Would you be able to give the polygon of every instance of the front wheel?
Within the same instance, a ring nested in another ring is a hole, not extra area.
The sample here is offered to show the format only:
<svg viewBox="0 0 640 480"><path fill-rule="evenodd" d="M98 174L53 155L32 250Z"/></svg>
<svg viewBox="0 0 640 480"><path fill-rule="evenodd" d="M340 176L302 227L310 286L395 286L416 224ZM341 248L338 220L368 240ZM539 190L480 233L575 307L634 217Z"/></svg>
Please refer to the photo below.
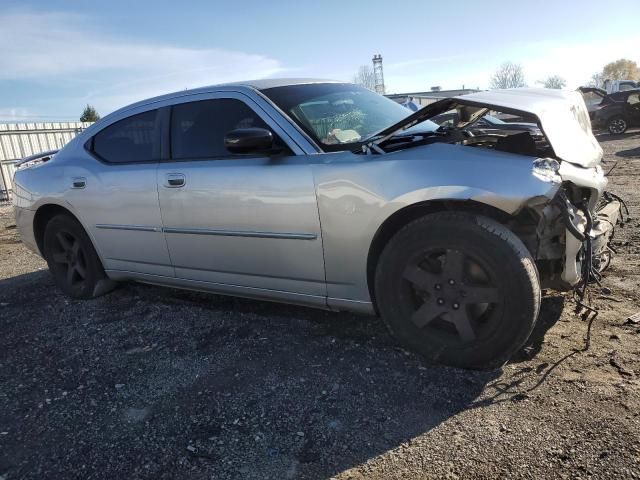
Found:
<svg viewBox="0 0 640 480"><path fill-rule="evenodd" d="M445 212L425 216L408 224L393 237L384 250L377 265L375 280L375 296L380 314L392 333L403 345L433 361L466 368L494 368L502 365L524 344L533 329L538 315L541 297L538 275L533 259L522 242L507 228L485 217L465 213Z"/></svg>
<svg viewBox="0 0 640 480"><path fill-rule="evenodd" d="M69 215L62 214L54 217L47 223L44 236L44 255L57 286L65 293L73 298L86 299L93 298L105 293L114 287L115 283L107 278L99 258L90 239L80 223Z"/></svg>

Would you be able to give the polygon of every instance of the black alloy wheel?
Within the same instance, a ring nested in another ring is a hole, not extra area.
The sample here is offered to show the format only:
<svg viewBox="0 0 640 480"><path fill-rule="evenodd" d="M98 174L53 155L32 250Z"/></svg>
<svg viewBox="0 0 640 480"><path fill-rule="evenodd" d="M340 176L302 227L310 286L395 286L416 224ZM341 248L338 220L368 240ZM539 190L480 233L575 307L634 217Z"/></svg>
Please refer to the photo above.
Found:
<svg viewBox="0 0 640 480"><path fill-rule="evenodd" d="M430 334L440 336L445 343L466 343L475 341L496 326L496 321L502 302L502 293L477 259L455 249L447 249L442 251L428 252L424 256L414 260L406 267L403 275L406 285L413 295L406 295L405 298L412 298L414 311L410 319L418 328L431 330Z"/></svg>
<svg viewBox="0 0 640 480"><path fill-rule="evenodd" d="M432 361L460 367L482 369L500 367L527 341L537 319L541 298L540 286L536 267L530 253L520 239L506 227L486 217L466 212L441 212L424 216L406 225L392 237L384 249L377 263L375 279L375 301L379 312L389 329L402 345Z"/></svg>
<svg viewBox="0 0 640 480"><path fill-rule="evenodd" d="M627 122L624 117L620 116L615 116L609 120L608 125L608 129L610 133L616 135L623 134L627 130L628 126Z"/></svg>
<svg viewBox="0 0 640 480"><path fill-rule="evenodd" d="M107 278L99 258L89 237L79 222L69 215L62 214L54 217L46 224L44 236L44 256L51 272L58 287L71 297L84 299L93 298L105 293L114 287L115 283Z"/></svg>

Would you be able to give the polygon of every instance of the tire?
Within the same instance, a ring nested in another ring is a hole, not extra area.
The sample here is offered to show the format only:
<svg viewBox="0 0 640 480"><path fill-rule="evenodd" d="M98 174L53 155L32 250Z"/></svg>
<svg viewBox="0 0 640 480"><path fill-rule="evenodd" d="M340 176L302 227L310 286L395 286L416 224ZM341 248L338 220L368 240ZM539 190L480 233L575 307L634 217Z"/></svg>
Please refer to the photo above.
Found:
<svg viewBox="0 0 640 480"><path fill-rule="evenodd" d="M427 215L406 225L389 241L378 262L375 277L375 292L378 309L388 328L404 347L422 355L431 361L464 368L485 369L501 367L525 343L534 328L540 308L541 294L538 274L534 261L524 244L507 228L485 217L461 212L444 212Z"/></svg>
<svg viewBox="0 0 640 480"><path fill-rule="evenodd" d="M626 119L621 115L617 115L609 119L607 123L607 127L608 131L612 134L617 135L625 133L628 127L628 123Z"/></svg>
<svg viewBox="0 0 640 480"><path fill-rule="evenodd" d="M115 283L107 278L99 258L90 239L80 223L70 215L62 214L54 217L46 224L44 236L44 255L55 282L58 287L66 294L77 299L89 299L102 295L114 287Z"/></svg>

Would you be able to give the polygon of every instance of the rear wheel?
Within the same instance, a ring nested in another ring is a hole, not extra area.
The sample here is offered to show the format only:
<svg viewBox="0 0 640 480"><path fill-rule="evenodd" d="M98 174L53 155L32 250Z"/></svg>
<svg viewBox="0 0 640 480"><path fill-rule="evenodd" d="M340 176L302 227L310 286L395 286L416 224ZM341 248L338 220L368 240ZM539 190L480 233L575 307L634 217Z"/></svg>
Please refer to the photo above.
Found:
<svg viewBox="0 0 640 480"><path fill-rule="evenodd" d="M490 368L502 365L524 344L533 329L538 315L541 295L538 277L534 262L526 248L518 238L505 227L487 218L464 213L445 212L426 216L407 225L393 237L383 252L377 267L375 282L376 301L382 317L392 333L403 345L433 361L468 368Z"/></svg>
<svg viewBox="0 0 640 480"><path fill-rule="evenodd" d="M90 239L79 222L71 216L62 214L54 217L46 224L44 239L44 254L50 270L58 287L65 293L73 298L86 299L101 295L112 289L115 283L107 278L99 258Z"/></svg>
<svg viewBox="0 0 640 480"><path fill-rule="evenodd" d="M608 120L607 127L611 134L622 134L628 129L628 124L625 118L621 116L615 116Z"/></svg>

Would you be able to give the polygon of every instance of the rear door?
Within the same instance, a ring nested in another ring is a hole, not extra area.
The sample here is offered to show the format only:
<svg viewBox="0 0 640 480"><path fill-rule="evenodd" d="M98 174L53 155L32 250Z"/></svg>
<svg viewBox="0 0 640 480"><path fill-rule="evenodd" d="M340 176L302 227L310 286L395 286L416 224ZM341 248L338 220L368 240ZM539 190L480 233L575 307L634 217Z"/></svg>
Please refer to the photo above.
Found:
<svg viewBox="0 0 640 480"><path fill-rule="evenodd" d="M177 278L201 281L233 288L259 289L325 297L326 292L320 224L313 176L308 155L293 155L283 139L286 135L260 107L243 93L221 92L200 97L192 97L172 107L170 133L170 159L161 163L157 178L160 203L166 240ZM268 155L258 154L233 155L224 148L224 135L235 128L265 127L272 131L281 150Z"/></svg>
<svg viewBox="0 0 640 480"><path fill-rule="evenodd" d="M95 242L104 264L105 269L167 276L174 276L162 230L156 178L156 172L161 152L161 133L163 121L160 110L153 109L132 114L107 126L94 135L85 147L87 158L67 167L65 173L70 188L66 197L78 213Z"/></svg>

